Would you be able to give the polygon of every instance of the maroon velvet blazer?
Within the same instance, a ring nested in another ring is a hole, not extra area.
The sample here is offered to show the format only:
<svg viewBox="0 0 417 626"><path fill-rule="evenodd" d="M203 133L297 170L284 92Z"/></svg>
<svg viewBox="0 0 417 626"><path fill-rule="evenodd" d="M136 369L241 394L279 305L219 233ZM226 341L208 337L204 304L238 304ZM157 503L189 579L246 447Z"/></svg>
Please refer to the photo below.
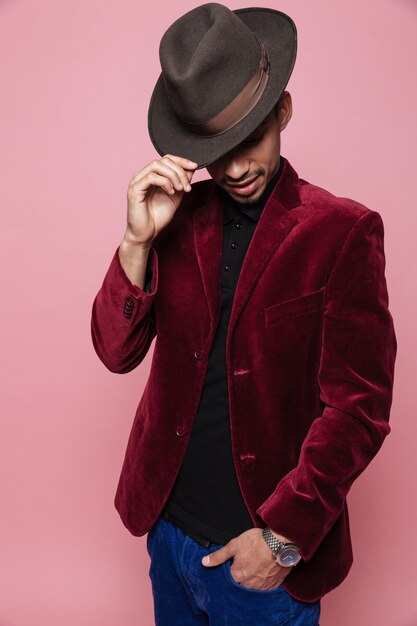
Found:
<svg viewBox="0 0 417 626"><path fill-rule="evenodd" d="M256 527L268 526L297 543L303 558L284 580L284 588L297 599L312 602L339 585L348 573L353 559L346 497L351 486L379 450L388 432L397 344L385 280L384 225L380 214L351 199L338 197L302 179L285 158L284 170L265 207L249 246L237 284L228 333L226 351L233 456L242 495ZM168 226L155 238L148 261L154 276L149 294L128 280L116 250L92 308L91 331L95 352L112 373L128 373L142 362L156 336L150 373L133 421L114 502L125 526L137 537L146 534L156 522L179 471L193 425L205 377L207 362L219 318L223 208L216 183L211 179L194 183Z"/></svg>

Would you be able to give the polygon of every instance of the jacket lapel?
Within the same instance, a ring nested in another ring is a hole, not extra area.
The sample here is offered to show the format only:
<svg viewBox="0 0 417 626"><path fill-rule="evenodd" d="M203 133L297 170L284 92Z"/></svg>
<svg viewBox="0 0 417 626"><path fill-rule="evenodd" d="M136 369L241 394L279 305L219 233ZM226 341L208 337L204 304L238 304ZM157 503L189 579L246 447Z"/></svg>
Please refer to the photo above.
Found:
<svg viewBox="0 0 417 626"><path fill-rule="evenodd" d="M283 171L267 202L264 207L245 256L236 287L229 324L229 335L231 333L243 308L260 276L265 269L270 259L298 221L290 210L300 204L299 185L298 175L285 157ZM194 236L195 248L209 310L212 330L216 327L220 312L220 301L221 295L220 278L222 254L223 218L223 205L218 185L213 181L207 200L194 214Z"/></svg>
<svg viewBox="0 0 417 626"><path fill-rule="evenodd" d="M193 213L194 227L194 244L210 315L211 328L210 333L217 326L220 310L221 291L220 286L220 276L222 253L222 246L223 226L222 222L223 208L217 184L212 180L207 200Z"/></svg>

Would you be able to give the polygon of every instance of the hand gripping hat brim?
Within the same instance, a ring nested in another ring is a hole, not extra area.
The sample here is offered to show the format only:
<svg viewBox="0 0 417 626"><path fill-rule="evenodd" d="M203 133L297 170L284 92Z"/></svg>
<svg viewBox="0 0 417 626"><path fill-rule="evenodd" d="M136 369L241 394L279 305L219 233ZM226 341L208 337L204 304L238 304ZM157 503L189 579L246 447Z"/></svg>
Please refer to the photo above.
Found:
<svg viewBox="0 0 417 626"><path fill-rule="evenodd" d="M256 102L237 123L228 124L221 132L207 134L192 132L185 120L181 118L181 95L176 99L177 92L172 89L171 98L168 94L169 85L167 73L175 62L171 60L175 50L182 47L183 56L187 58L184 48L184 35L194 44L198 37L204 38L199 29L189 28L193 21L187 23L188 31L182 33L182 40L177 36L170 42L171 48L164 60L166 72L162 71L153 90L148 111L148 130L152 143L160 155L172 154L188 158L198 164L198 169L209 165L228 152L246 138L263 120L270 112L284 91L294 67L297 49L297 32L293 20L287 15L277 10L257 7L230 10L253 33L247 43L253 46L253 41L259 41L267 51L267 79ZM196 110L197 119L201 108L205 121L204 110L216 96L216 90L222 90L223 102L229 103L236 97L236 69L224 62L224 50L223 61L217 71L218 82L214 85L207 72L201 73L197 85L194 81L194 98L191 111ZM227 11L226 7L217 3L208 3L192 10L180 18L168 29L167 33L186 18L197 17L199 9L220 9ZM233 46L231 53L236 61L243 56L246 46L240 46L240 50ZM216 50L229 39L226 29L218 46L213 46ZM181 79L174 89L181 91ZM216 52L213 52L213 63L216 63ZM190 74L190 68L185 68L184 74ZM202 102L196 106L196 97ZM237 90L240 96L242 83ZM184 69L184 60L180 69ZM190 112L184 114L189 118ZM174 107L174 99L177 112Z"/></svg>

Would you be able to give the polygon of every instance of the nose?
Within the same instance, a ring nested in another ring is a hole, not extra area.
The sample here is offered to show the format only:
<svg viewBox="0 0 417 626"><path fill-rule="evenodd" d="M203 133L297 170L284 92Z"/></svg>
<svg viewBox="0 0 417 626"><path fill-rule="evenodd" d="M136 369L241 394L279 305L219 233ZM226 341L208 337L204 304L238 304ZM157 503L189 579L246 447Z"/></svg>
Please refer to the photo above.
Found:
<svg viewBox="0 0 417 626"><path fill-rule="evenodd" d="M249 161L240 154L240 157L238 150L235 148L224 156L223 165L224 179L225 177L226 182L237 183L241 182L248 177L250 166Z"/></svg>

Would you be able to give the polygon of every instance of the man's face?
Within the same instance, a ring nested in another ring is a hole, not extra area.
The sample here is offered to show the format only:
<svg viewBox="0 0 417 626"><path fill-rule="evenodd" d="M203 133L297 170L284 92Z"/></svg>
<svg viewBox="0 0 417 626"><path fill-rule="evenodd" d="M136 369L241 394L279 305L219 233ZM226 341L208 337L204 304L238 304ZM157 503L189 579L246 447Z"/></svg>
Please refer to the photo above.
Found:
<svg viewBox="0 0 417 626"><path fill-rule="evenodd" d="M205 167L216 183L230 195L234 201L245 206L249 206L256 203L262 195L269 181L278 170L280 159L280 134L287 124L292 115L292 104L289 92L284 92L279 103L278 110L273 109L260 125L242 142L232 150L213 163Z"/></svg>

